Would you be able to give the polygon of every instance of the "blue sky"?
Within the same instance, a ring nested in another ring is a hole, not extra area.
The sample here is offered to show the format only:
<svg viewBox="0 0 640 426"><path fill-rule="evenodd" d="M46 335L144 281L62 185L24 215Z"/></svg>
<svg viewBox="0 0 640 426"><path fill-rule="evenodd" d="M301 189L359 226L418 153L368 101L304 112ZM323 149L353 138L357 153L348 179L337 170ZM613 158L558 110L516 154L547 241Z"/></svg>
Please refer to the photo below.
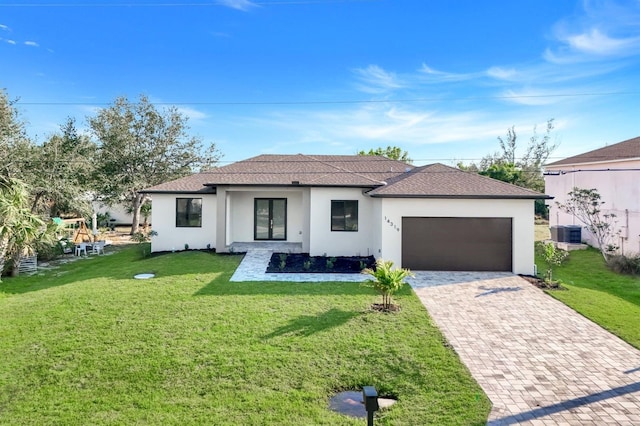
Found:
<svg viewBox="0 0 640 426"><path fill-rule="evenodd" d="M536 124L541 132L547 119L556 119L554 135L560 144L553 157L561 158L640 135L640 0L613 1L503 0L185 0L98 0L4 0L0 5L0 85L15 99L32 135L43 140L71 115L83 129L86 117L123 94L133 100L143 93L159 105L175 105L190 117L191 133L217 144L228 162L264 153L351 154L363 149L396 144L409 152L417 163L471 161L498 150L497 138L515 124L522 151Z"/></svg>

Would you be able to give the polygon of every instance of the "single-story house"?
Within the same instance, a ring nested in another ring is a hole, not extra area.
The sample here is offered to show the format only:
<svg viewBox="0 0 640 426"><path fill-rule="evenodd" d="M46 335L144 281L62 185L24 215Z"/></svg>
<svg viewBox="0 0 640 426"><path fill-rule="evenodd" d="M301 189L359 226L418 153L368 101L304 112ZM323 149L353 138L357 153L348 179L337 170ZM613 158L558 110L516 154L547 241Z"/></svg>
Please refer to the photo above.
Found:
<svg viewBox="0 0 640 426"><path fill-rule="evenodd" d="M465 270L508 271L524 274L534 274L534 200L547 197L540 193L440 164L433 164L420 167L378 156L299 155L261 155L211 170L154 186L143 191L153 197L152 222L157 235L152 238L152 251L182 250L187 244L190 249L214 248L219 252L227 252L239 243L263 244L276 241L290 243L292 249L314 255L344 256L353 255L373 255L414 270Z"/></svg>
<svg viewBox="0 0 640 426"><path fill-rule="evenodd" d="M615 231L621 232L618 244L622 253L640 253L640 136L628 140L553 162L545 166L545 192L560 203L565 203L568 198L568 194L573 188L596 189L604 202L601 212L615 214L617 222ZM574 217L561 211L554 202L548 202L550 210L550 226L575 225L584 225ZM596 245L590 233L583 227L581 239L592 245Z"/></svg>

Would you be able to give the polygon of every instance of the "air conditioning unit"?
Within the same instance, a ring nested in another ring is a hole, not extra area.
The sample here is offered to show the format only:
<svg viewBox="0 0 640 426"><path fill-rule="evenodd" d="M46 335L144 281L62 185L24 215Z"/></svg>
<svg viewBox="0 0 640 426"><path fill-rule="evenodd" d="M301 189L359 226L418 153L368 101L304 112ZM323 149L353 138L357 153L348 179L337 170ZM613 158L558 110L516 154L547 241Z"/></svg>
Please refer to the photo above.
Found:
<svg viewBox="0 0 640 426"><path fill-rule="evenodd" d="M551 236L552 240L556 242L560 242L574 244L581 244L581 233L582 227L578 225L559 225L557 226L550 226Z"/></svg>

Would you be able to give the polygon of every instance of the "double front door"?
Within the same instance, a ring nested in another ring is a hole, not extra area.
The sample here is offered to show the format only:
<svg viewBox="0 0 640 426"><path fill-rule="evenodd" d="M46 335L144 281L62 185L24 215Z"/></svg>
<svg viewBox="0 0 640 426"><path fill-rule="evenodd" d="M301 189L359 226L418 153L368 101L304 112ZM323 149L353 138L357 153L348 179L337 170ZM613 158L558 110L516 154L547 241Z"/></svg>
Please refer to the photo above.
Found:
<svg viewBox="0 0 640 426"><path fill-rule="evenodd" d="M254 240L286 240L286 210L287 200L283 198L268 199L262 198L256 198L254 201Z"/></svg>

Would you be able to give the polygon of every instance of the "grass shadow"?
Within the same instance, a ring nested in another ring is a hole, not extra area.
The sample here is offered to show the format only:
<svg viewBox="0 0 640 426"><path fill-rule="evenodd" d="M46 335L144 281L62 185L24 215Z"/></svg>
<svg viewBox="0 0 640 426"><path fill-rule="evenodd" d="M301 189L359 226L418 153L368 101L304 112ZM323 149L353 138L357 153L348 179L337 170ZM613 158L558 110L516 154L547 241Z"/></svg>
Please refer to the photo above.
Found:
<svg viewBox="0 0 640 426"><path fill-rule="evenodd" d="M333 308L318 315L303 315L291 320L289 323L276 329L272 332L264 336L263 339L269 339L280 336L287 335L307 336L336 327L338 327L346 323L351 319L362 313L351 311L345 311Z"/></svg>
<svg viewBox="0 0 640 426"><path fill-rule="evenodd" d="M117 248L114 252L104 255L95 255L75 261L64 264L55 269L47 270L43 273L30 276L5 277L0 284L0 293L11 294L20 294L48 289L73 283L101 278L120 280L133 279L134 275L142 273L153 273L158 277L167 277L201 273L222 272L220 279L223 283L228 280L241 261L242 255L231 256L199 251L186 251L173 253L161 256L144 257L139 245L131 245L123 248Z"/></svg>
<svg viewBox="0 0 640 426"><path fill-rule="evenodd" d="M228 277L221 276L207 284L195 293L194 296L238 296L271 295L303 296L314 295L320 296L335 295L375 295L374 290L364 287L360 283L346 282L281 282L277 281L269 282L230 282Z"/></svg>

